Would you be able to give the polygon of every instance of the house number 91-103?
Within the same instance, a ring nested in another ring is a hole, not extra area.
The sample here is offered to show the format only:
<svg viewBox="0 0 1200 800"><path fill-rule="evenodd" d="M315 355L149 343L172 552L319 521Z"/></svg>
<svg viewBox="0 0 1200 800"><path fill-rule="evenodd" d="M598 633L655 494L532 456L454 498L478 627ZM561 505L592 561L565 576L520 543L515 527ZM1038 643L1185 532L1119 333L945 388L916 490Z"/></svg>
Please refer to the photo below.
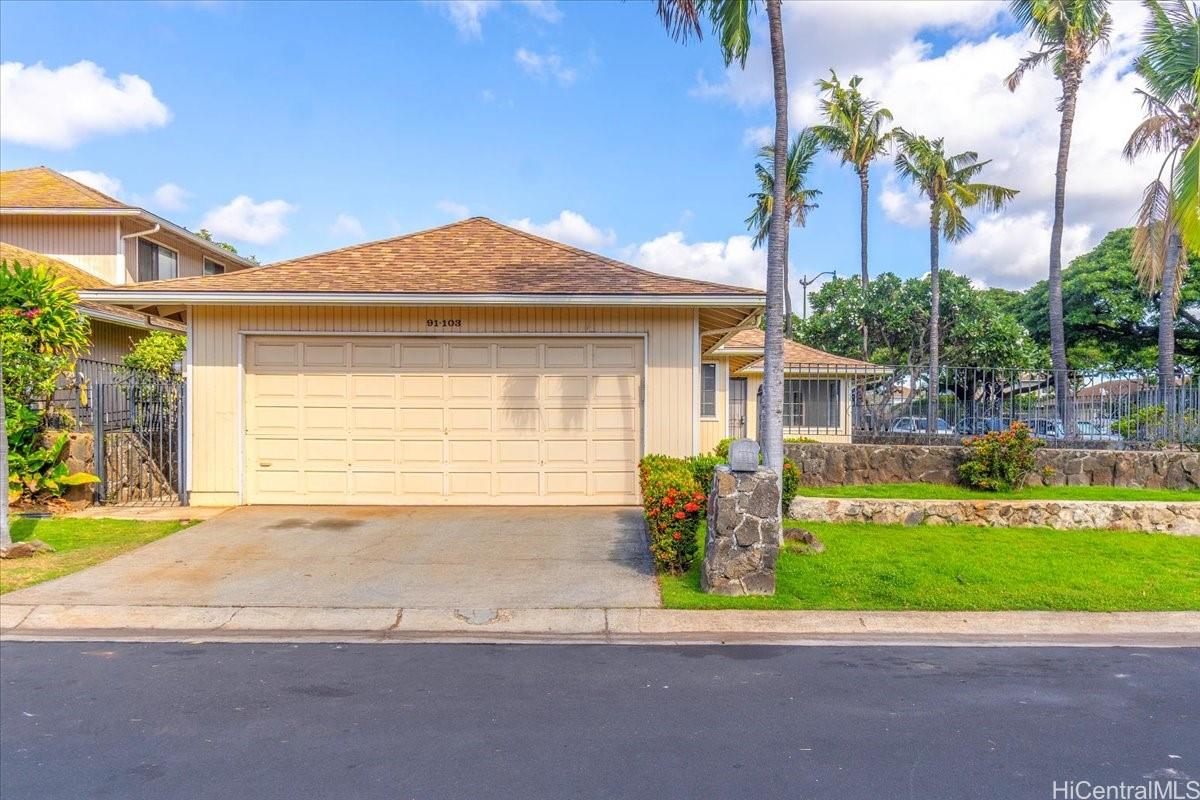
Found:
<svg viewBox="0 0 1200 800"><path fill-rule="evenodd" d="M462 319L427 319L427 327L435 328L462 327Z"/></svg>

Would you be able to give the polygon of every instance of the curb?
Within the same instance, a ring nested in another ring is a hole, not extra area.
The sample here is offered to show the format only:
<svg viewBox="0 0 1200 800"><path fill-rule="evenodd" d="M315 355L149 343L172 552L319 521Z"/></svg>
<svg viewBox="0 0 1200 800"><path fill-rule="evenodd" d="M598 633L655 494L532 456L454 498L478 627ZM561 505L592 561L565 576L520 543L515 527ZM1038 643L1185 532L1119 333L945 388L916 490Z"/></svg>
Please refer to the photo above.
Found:
<svg viewBox="0 0 1200 800"><path fill-rule="evenodd" d="M665 643L976 644L1019 645L1124 645L1182 647L1200 646L1200 612L1023 612L821 611L697 611L648 608L514 609L238 607L176 606L20 605L2 604L0 608L0 637L6 640L63 639L255 641L399 641Z"/></svg>

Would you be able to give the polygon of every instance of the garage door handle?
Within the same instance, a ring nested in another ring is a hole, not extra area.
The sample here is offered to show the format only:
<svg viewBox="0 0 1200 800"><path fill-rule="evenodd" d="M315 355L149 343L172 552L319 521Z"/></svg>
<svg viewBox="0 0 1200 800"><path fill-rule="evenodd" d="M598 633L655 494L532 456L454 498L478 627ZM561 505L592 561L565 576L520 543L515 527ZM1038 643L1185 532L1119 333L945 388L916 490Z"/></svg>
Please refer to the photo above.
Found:
<svg viewBox="0 0 1200 800"><path fill-rule="evenodd" d="M272 463L271 461L263 461L259 460L259 466L262 467L269 467L273 464Z"/></svg>

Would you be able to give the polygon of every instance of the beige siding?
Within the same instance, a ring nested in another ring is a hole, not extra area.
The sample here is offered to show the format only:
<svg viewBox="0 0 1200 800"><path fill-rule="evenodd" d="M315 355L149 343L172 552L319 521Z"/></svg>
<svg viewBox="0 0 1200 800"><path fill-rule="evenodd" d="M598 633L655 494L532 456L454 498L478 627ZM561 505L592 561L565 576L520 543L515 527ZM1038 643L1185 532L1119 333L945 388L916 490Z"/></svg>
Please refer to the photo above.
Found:
<svg viewBox="0 0 1200 800"><path fill-rule="evenodd" d="M123 262L119 253L120 221L112 217L96 216L42 216L0 215L0 240L32 251L54 257L80 268L110 283L123 283Z"/></svg>
<svg viewBox="0 0 1200 800"><path fill-rule="evenodd" d="M729 365L726 359L712 361L704 358L704 363L717 363L716 386L716 416L712 418L702 417L700 421L700 439L699 452L704 453L710 452L721 439L725 438L727 434Z"/></svg>
<svg viewBox="0 0 1200 800"><path fill-rule="evenodd" d="M106 321L92 319L91 324L91 347L83 356L88 359L110 363L120 363L121 357L130 351L132 344L148 335L148 331L136 328L120 326Z"/></svg>
<svg viewBox="0 0 1200 800"><path fill-rule="evenodd" d="M196 307L191 310L192 340L191 487L194 504L237 504L241 499L242 355L242 333L260 331L446 334L447 330L429 327L427 320L459 319L463 323L453 331L462 334L646 334L645 451L683 456L695 452L694 423L698 399L693 395L696 334L694 310L687 308L641 308L363 307L271 307Z"/></svg>
<svg viewBox="0 0 1200 800"><path fill-rule="evenodd" d="M178 277L191 277L203 274L203 262L206 257L224 265L227 271L235 271L242 268L239 263L211 253L181 237L175 236L164 230L144 238L175 251L178 255ZM137 261L137 239L123 239L125 251L125 270L121 283L136 283L138 274ZM124 224L124 234L146 230L146 223L128 219Z"/></svg>

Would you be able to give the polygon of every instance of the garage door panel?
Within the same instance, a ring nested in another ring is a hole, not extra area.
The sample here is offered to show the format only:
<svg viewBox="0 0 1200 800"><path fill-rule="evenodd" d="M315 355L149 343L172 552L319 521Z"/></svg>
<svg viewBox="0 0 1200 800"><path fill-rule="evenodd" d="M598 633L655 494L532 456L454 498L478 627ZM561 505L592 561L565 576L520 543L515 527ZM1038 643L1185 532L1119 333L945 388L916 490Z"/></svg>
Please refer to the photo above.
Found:
<svg viewBox="0 0 1200 800"><path fill-rule="evenodd" d="M302 338L280 341L249 337L246 356L247 499L251 502L293 503L466 504L542 503L560 504L637 502L636 462L641 450L641 383L643 343L637 340L581 339L455 339L352 338L341 341Z"/></svg>

